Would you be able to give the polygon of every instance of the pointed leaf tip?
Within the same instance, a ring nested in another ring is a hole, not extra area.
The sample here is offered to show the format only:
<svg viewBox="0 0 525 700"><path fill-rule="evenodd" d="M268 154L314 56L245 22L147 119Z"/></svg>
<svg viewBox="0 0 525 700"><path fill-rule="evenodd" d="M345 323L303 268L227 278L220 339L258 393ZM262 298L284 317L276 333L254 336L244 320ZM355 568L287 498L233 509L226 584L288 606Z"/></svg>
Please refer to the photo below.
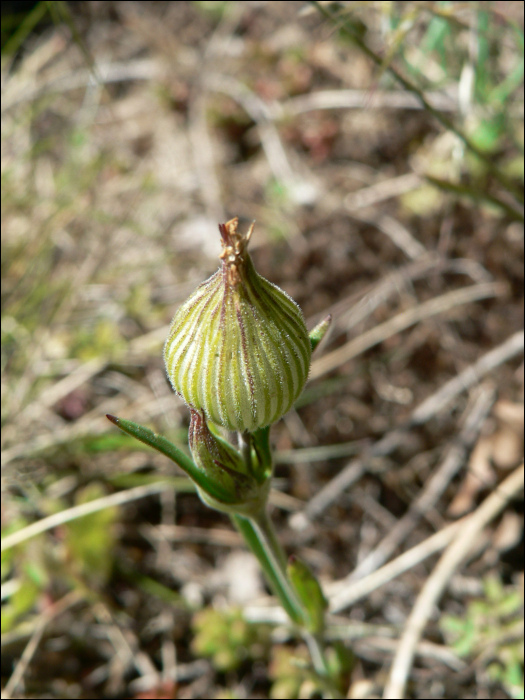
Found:
<svg viewBox="0 0 525 700"><path fill-rule="evenodd" d="M294 588L305 609L305 623L310 632L314 634L320 634L324 626L324 613L328 606L328 604L318 581L306 563L296 556L291 556L288 561L287 569L287 573Z"/></svg>
<svg viewBox="0 0 525 700"><path fill-rule="evenodd" d="M312 352L313 352L318 345L326 334L331 324L332 318L332 314L328 314L319 324L317 324L314 328L309 334Z"/></svg>

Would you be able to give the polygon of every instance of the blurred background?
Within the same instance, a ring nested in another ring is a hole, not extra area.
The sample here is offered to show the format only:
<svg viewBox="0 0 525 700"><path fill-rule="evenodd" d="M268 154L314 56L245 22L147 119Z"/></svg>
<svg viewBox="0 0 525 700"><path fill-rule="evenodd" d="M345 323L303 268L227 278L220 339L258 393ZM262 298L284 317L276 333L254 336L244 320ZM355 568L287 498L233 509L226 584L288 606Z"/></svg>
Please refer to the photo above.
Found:
<svg viewBox="0 0 525 700"><path fill-rule="evenodd" d="M226 517L205 508L175 465L121 433L104 418L107 412L147 425L186 449L189 412L169 389L161 349L176 307L218 267L219 223L238 215L242 229L257 221L250 248L257 271L298 301L310 327L332 312L332 331L314 355L310 381L294 409L271 430L277 465L272 511L283 546L305 559L334 596L365 575L477 508L523 460L523 8L521 2L94 2L2 3L2 697L265 698L321 697L304 663L304 646L280 621L256 566ZM429 622L410 677L409 697L523 697L523 499L516 496L482 534L466 566L453 576ZM428 558L363 598L331 599L333 637L354 653L353 665L339 668L343 697L380 697L403 625L440 554L429 552ZM96 500L90 516L77 506Z"/></svg>

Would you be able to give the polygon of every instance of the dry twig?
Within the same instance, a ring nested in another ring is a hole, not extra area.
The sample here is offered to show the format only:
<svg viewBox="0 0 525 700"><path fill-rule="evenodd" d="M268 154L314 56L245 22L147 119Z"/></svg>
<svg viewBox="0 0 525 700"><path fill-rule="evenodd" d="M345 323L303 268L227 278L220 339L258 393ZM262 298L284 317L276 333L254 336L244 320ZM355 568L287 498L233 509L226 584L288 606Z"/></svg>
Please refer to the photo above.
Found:
<svg viewBox="0 0 525 700"><path fill-rule="evenodd" d="M509 500L519 493L523 487L524 469L523 463L491 494L467 520L443 555L425 584L406 623L404 632L400 640L390 672L390 676L382 698L400 699L404 697L406 684L413 661L415 649L420 639L428 619L455 570L471 550L483 528L504 509Z"/></svg>
<svg viewBox="0 0 525 700"><path fill-rule="evenodd" d="M166 489L173 488L173 482L161 481L155 483L137 487L99 498L64 510L42 519L7 536L1 542L1 551L6 550L50 529L95 512L151 495L159 493ZM188 480L184 477L180 477L180 487L187 488Z"/></svg>
<svg viewBox="0 0 525 700"><path fill-rule="evenodd" d="M365 472L370 460L390 454L398 447L410 427L424 423L441 410L458 394L474 385L485 375L524 350L524 332L518 332L496 348L487 353L457 376L448 382L435 393L416 408L406 426L393 430L372 446L360 457L352 461L331 481L320 490L310 501L304 510L293 515L289 522L294 529L305 529L310 521L321 513L347 488L358 480Z"/></svg>
<svg viewBox="0 0 525 700"><path fill-rule="evenodd" d="M370 206L413 190L421 186L423 181L421 177L414 173L408 173L397 177L384 180L367 187L362 188L354 192L349 193L344 200L344 205L347 210L351 212L357 209Z"/></svg>
<svg viewBox="0 0 525 700"><path fill-rule="evenodd" d="M40 616L32 635L2 693L2 698L8 699L12 697L21 681L36 651L41 640L46 627L51 621L63 612L84 598L84 594L78 590L72 590L55 603L49 606Z"/></svg>
<svg viewBox="0 0 525 700"><path fill-rule="evenodd" d="M461 305L487 298L504 294L507 288L503 283L484 283L451 291L413 307L401 313L350 341L343 346L325 355L312 363L309 379L313 380L331 371L377 344L426 318L439 314Z"/></svg>
<svg viewBox="0 0 525 700"><path fill-rule="evenodd" d="M484 376L497 367L523 351L525 338L524 331L518 331L500 345L484 355L475 363L467 368L448 382L419 406L412 415L410 422L414 425L422 424L445 407L450 401L462 391L467 390L478 382Z"/></svg>
<svg viewBox="0 0 525 700"><path fill-rule="evenodd" d="M317 197L317 188L310 182L305 181L293 170L276 127L272 120L271 110L266 103L241 82L229 76L213 74L206 78L205 86L209 89L226 94L242 106L257 125L263 149L269 165L276 180L284 184L297 204L312 204Z"/></svg>
<svg viewBox="0 0 525 700"><path fill-rule="evenodd" d="M321 90L305 95L296 96L282 102L276 110L275 118L292 115L296 115L315 110L324 109L413 109L418 110L423 109L420 101L413 95L403 90L374 90L343 89L339 90ZM435 106L437 110L456 112L458 108L456 99L442 92L433 91L425 94L426 99Z"/></svg>
<svg viewBox="0 0 525 700"><path fill-rule="evenodd" d="M372 224L389 237L391 241L411 259L416 260L427 254L426 248L413 236L409 230L398 221L390 216L385 214L367 217L362 215L352 214L356 219Z"/></svg>
<svg viewBox="0 0 525 700"><path fill-rule="evenodd" d="M330 610L334 613L340 612L368 595L373 591L415 566L448 545L464 525L465 518L445 527L419 544L408 550L386 565L357 581L353 580L350 575L345 580L332 583L328 587ZM334 587L338 589L334 594L329 593Z"/></svg>
<svg viewBox="0 0 525 700"><path fill-rule="evenodd" d="M456 441L452 444L440 466L436 469L420 493L412 502L407 511L386 536L360 564L352 574L352 578L357 579L375 570L385 562L405 539L413 529L421 516L434 507L440 497L454 476L465 462L468 453L477 438L482 425L489 412L495 400L495 392L493 388L488 386L482 386L475 402L465 420L464 426Z"/></svg>

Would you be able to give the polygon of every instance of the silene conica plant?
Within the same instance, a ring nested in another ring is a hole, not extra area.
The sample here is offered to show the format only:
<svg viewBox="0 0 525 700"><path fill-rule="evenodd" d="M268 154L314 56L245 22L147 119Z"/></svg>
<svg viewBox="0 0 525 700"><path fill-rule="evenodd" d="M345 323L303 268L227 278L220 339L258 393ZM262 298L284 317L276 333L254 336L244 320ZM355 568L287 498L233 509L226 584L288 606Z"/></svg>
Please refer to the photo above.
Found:
<svg viewBox="0 0 525 700"><path fill-rule="evenodd" d="M302 391L308 378L312 352L325 334L332 319L326 318L309 334L300 308L291 297L257 273L247 249L254 225L243 235L238 230L238 218L219 225L222 247L220 269L197 288L175 313L164 349L165 366L174 391L184 400L190 412L189 444L193 460L165 438L128 420L107 416L118 427L166 455L179 465L194 482L202 501L210 507L228 514L261 564L269 584L293 622L301 631L311 653L315 674L322 685L325 697L335 697L339 694L332 681L324 644L324 615L327 605L318 582L307 566L296 557L286 558L267 513L267 504L273 468L269 437L270 427L290 409ZM237 433L237 444L233 445L220 433Z"/></svg>

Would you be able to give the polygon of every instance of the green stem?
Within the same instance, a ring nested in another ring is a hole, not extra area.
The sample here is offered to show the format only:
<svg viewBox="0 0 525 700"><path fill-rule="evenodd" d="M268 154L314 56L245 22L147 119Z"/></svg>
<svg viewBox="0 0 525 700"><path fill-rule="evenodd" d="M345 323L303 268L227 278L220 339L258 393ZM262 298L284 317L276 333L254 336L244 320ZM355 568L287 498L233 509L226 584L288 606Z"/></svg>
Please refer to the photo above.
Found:
<svg viewBox="0 0 525 700"><path fill-rule="evenodd" d="M331 696L338 698L342 696L333 688L330 676L330 673L325 655L324 654L324 644L322 639L306 630L303 630L303 638L306 643L315 669L318 675L328 681L327 685L330 692Z"/></svg>
<svg viewBox="0 0 525 700"><path fill-rule="evenodd" d="M272 553L280 570L286 578L287 584L291 588L286 571L286 566L287 560L286 555L278 539L272 522L268 515L266 508L257 517L252 519L253 522L265 544L266 548ZM299 607L303 606L298 602ZM295 593L291 594L296 597Z"/></svg>
<svg viewBox="0 0 525 700"><path fill-rule="evenodd" d="M252 432L251 437L257 458L258 465L254 475L260 484L271 477L273 469L273 462L269 439L270 426L267 427L258 429L253 434Z"/></svg>
<svg viewBox="0 0 525 700"><path fill-rule="evenodd" d="M232 520L257 558L272 589L290 618L301 628L302 636L308 647L314 667L318 675L323 678L326 685L326 697L340 698L337 690L333 687L327 662L325 657L323 640L312 634L306 629L305 622L307 615L295 592L286 572L286 556L278 540L272 523L265 508L257 516L247 517L231 515Z"/></svg>
<svg viewBox="0 0 525 700"><path fill-rule="evenodd" d="M198 468L192 460L168 440L145 427L127 420L108 415L108 419L125 432L167 456L184 469L201 490L201 498L212 507L230 514L231 519L258 560L274 593L293 622L301 629L303 637L309 648L314 668L322 680L325 691L325 697L340 697L332 684L328 667L324 654L323 639L318 635L311 634L308 629L309 615L289 578L286 568L287 563L286 556L279 542L265 506L248 515L242 515L230 512L239 505L237 503L226 509L225 504L231 503L232 494L220 484L217 484ZM254 435L247 433L241 435L241 446L248 473L253 472L252 443L254 441L258 458L259 479L264 479L260 484L266 502L271 468L271 455L268 437L269 429L262 429ZM209 503L215 499L217 503Z"/></svg>
<svg viewBox="0 0 525 700"><path fill-rule="evenodd" d="M252 447L252 441L251 434L247 432L244 433L240 432L238 434L239 449L240 449L245 463L247 468L247 473L252 474L253 470L251 453Z"/></svg>
<svg viewBox="0 0 525 700"><path fill-rule="evenodd" d="M270 544L270 540L265 535L260 525L256 523L254 519L232 514L231 519L258 560L272 590L293 622L301 626L303 625L303 614L302 607L292 589L283 567L284 555L279 544L277 552ZM275 535L271 541L277 542Z"/></svg>

